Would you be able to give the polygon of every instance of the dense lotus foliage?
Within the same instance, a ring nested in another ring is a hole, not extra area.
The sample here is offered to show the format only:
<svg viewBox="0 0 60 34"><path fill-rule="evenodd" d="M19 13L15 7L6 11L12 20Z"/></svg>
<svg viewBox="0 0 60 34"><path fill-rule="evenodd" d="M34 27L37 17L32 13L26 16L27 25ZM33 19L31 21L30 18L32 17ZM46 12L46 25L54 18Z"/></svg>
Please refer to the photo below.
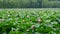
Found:
<svg viewBox="0 0 60 34"><path fill-rule="evenodd" d="M30 9L0 9L0 34L6 34L4 33L11 34L60 34L60 10L59 9L55 9L51 8L53 9L32 9L34 10Z"/></svg>

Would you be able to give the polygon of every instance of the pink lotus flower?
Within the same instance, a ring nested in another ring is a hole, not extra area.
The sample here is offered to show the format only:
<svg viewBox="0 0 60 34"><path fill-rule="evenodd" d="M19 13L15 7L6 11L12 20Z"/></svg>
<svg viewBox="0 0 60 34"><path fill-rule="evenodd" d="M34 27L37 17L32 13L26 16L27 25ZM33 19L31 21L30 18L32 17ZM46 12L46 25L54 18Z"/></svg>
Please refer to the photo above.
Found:
<svg viewBox="0 0 60 34"><path fill-rule="evenodd" d="M31 29L34 29L35 27L35 25L33 25L32 24Z"/></svg>
<svg viewBox="0 0 60 34"><path fill-rule="evenodd" d="M37 20L37 22L41 23L40 22L42 21L40 17L38 17Z"/></svg>
<svg viewBox="0 0 60 34"><path fill-rule="evenodd" d="M3 22L4 20L5 19L0 19L0 22Z"/></svg>

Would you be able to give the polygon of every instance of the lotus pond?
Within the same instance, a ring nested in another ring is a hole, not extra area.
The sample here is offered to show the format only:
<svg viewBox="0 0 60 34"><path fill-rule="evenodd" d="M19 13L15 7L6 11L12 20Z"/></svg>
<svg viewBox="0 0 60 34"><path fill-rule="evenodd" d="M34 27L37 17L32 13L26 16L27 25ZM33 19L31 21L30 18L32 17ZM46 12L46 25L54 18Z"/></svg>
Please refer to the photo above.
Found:
<svg viewBox="0 0 60 34"><path fill-rule="evenodd" d="M51 8L53 9L0 9L0 34L60 34L60 10L59 9L55 9Z"/></svg>

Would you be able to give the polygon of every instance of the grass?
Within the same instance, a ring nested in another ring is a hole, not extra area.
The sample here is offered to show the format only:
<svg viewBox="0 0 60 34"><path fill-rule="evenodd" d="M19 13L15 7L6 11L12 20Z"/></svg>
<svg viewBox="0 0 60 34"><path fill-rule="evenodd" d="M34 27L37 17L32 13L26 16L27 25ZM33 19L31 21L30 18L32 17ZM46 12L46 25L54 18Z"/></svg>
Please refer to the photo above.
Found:
<svg viewBox="0 0 60 34"><path fill-rule="evenodd" d="M5 33L9 34L7 33L12 34L60 34L60 10L56 8L56 9L51 8L53 9L49 9L45 8L47 9L0 9L0 33Z"/></svg>

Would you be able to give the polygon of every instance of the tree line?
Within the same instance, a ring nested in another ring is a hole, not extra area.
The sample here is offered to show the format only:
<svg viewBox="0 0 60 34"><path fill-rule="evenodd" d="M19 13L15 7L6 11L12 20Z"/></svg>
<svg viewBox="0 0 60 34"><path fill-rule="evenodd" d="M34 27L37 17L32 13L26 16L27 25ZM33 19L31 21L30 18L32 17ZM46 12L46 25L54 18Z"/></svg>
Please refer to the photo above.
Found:
<svg viewBox="0 0 60 34"><path fill-rule="evenodd" d="M0 0L0 8L57 8L55 7L60 8L60 0L54 0L56 1L52 0Z"/></svg>

